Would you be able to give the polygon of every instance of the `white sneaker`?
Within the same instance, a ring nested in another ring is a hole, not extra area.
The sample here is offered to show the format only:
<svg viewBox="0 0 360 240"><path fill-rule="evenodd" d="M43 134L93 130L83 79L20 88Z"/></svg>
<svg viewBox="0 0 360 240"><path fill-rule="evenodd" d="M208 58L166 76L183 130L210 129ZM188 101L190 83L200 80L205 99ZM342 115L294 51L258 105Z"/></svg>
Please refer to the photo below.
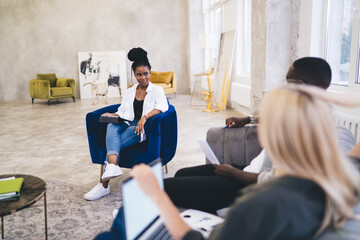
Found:
<svg viewBox="0 0 360 240"><path fill-rule="evenodd" d="M113 216L113 219L115 219L117 215L119 210L117 209L113 210L113 214L112 212Z"/></svg>
<svg viewBox="0 0 360 240"><path fill-rule="evenodd" d="M98 183L95 187L92 188L89 192L84 195L84 198L89 201L91 201L99 199L109 194L110 194L110 185L106 188L103 187L102 183Z"/></svg>
<svg viewBox="0 0 360 240"><path fill-rule="evenodd" d="M110 180L112 178L122 175L123 173L119 166L114 164L109 164L109 163L105 161L105 170L102 176L102 180L105 181Z"/></svg>

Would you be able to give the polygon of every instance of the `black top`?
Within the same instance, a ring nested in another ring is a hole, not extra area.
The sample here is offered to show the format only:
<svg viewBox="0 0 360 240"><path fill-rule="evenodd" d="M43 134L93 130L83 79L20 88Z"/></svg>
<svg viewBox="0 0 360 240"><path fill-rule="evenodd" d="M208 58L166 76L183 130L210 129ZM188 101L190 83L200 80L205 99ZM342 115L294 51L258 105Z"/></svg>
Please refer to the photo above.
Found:
<svg viewBox="0 0 360 240"><path fill-rule="evenodd" d="M229 239L256 240L260 239L265 240L275 239L279 240L284 239L312 239L319 228L323 220L325 208L325 196L324 192L317 184L312 181L297 177L287 176L259 185L254 185L241 190L241 195L235 202L229 211L224 222L216 227L212 232L209 239ZM201 233L191 230L185 235L183 239L203 239Z"/></svg>
<svg viewBox="0 0 360 240"><path fill-rule="evenodd" d="M135 118L135 120L140 120L142 116L143 108L144 99L140 101L135 98L133 103Z"/></svg>

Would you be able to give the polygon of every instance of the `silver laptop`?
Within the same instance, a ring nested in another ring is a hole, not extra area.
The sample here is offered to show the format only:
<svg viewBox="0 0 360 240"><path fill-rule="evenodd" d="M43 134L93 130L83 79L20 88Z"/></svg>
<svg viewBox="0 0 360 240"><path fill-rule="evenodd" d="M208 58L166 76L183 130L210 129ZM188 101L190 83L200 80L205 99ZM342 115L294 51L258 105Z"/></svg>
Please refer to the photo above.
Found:
<svg viewBox="0 0 360 240"><path fill-rule="evenodd" d="M122 184L121 188L123 203L123 214L125 235L127 240L138 239L172 239L161 219L157 208L147 196L142 191L134 178L129 178ZM151 167L162 189L163 187L162 164L160 159L158 159L149 164Z"/></svg>

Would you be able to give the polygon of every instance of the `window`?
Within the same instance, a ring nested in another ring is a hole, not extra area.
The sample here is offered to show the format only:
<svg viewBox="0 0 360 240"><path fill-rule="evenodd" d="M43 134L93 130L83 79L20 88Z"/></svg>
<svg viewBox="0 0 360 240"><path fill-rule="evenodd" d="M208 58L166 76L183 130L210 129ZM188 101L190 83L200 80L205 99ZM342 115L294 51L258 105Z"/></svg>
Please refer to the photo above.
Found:
<svg viewBox="0 0 360 240"><path fill-rule="evenodd" d="M332 70L332 84L331 88L339 90L360 90L360 73L359 69L360 65L360 56L359 47L360 43L359 34L359 14L360 0L326 0L324 7L326 11L326 37L324 53L326 60L330 63Z"/></svg>
<svg viewBox="0 0 360 240"><path fill-rule="evenodd" d="M250 77L251 67L251 0L239 0L239 9L238 28L237 33L238 31L237 44L237 75L241 76Z"/></svg>
<svg viewBox="0 0 360 240"><path fill-rule="evenodd" d="M236 72L241 82L250 84L251 60L251 12L252 8L251 4L252 0L232 0L236 2L236 11L234 18L236 18L236 23L234 28L237 32L236 36L236 52L234 56L236 59ZM229 0L203 0L204 28L204 32L216 34L218 45L220 44L220 37L222 32L227 30L222 29L222 25L225 19L224 15L224 4L228 4ZM205 66L210 66L218 56L218 49L206 49L205 51L204 58Z"/></svg>
<svg viewBox="0 0 360 240"><path fill-rule="evenodd" d="M219 0L203 0L204 25L204 33L214 36L215 35L217 39L215 41L218 43L215 45L219 46L221 33L222 14L221 1ZM209 67L214 65L215 63L214 61L217 57L218 52L218 48L208 48L204 50L204 58L205 68L209 68Z"/></svg>
<svg viewBox="0 0 360 240"><path fill-rule="evenodd" d="M332 68L332 83L334 84L347 86L349 82L351 44L352 36L352 26L353 16L354 0L329 0L328 5L326 42L325 57L330 64Z"/></svg>

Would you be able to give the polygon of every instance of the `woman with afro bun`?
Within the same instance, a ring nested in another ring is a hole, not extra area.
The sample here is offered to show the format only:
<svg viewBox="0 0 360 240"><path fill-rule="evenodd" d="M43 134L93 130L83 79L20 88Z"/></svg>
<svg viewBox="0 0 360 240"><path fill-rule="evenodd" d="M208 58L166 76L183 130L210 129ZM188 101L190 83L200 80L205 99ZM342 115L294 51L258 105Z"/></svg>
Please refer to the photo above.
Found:
<svg viewBox="0 0 360 240"><path fill-rule="evenodd" d="M105 115L118 116L125 120L118 124L109 123L107 127L106 140L107 156L105 160L105 168L102 176L102 180L97 185L84 195L85 199L91 201L96 200L111 193L110 190L109 180L122 174L119 164L120 160L120 151L125 148L141 142L146 139L146 135L144 127L148 119L158 114L168 110L168 103L163 88L152 84L150 81L151 67L147 56L147 52L141 48L132 48L128 54L128 59L133 62L131 67L136 79L138 83L128 89L125 93L121 104L116 113L105 113Z"/></svg>

